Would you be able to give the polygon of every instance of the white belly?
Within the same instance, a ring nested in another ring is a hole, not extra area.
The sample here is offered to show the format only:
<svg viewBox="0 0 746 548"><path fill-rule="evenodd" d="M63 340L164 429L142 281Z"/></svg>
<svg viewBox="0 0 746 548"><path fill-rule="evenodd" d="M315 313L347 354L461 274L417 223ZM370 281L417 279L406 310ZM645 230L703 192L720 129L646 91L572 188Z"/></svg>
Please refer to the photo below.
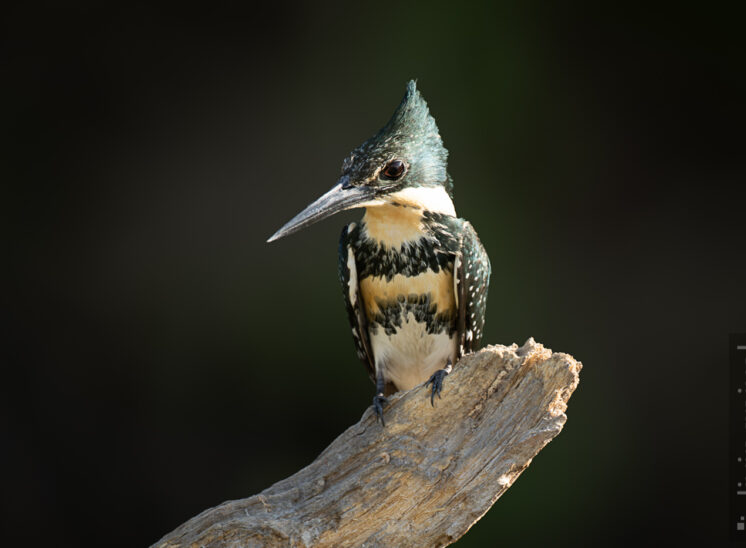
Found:
<svg viewBox="0 0 746 548"><path fill-rule="evenodd" d="M417 322L410 311L406 319L393 335L387 335L384 329L379 328L375 334L371 332L370 337L377 370L381 368L385 378L396 386L398 390L408 390L428 380L435 371L445 368L448 360L455 364L456 350L456 337L448 335L447 330L437 334L429 334L425 323Z"/></svg>

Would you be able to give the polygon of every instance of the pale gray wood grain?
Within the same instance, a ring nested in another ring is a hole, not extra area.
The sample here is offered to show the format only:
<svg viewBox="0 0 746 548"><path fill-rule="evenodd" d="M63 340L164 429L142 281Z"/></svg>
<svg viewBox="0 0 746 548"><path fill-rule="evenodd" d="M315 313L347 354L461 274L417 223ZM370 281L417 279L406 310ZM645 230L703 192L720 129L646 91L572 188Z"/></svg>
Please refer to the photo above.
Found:
<svg viewBox="0 0 746 548"><path fill-rule="evenodd" d="M422 386L392 396L386 409L386 428L380 427L369 408L358 423L347 429L311 464L290 477L249 498L226 502L194 517L155 543L155 547L215 546L446 546L461 537L513 483L534 457L563 428L567 401L578 384L581 364L565 353L553 353L530 338L522 347L490 346L463 358L445 380L442 397L431 407L428 390Z"/></svg>

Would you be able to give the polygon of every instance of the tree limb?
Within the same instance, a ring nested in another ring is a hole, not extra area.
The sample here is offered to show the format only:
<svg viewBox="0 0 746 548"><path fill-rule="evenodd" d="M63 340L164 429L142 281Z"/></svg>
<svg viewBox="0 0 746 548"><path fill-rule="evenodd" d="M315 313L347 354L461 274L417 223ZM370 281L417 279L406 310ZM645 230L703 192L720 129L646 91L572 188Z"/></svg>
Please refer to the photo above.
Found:
<svg viewBox="0 0 746 548"><path fill-rule="evenodd" d="M422 386L391 396L385 409L386 427L381 427L369 408L358 423L347 429L310 465L252 497L223 503L194 517L155 543L155 547L212 546L446 546L461 537L513 483L534 457L563 428L567 401L577 386L582 365L567 354L553 353L530 338L522 347L491 346L463 358L445 380L442 396L432 408L428 390Z"/></svg>

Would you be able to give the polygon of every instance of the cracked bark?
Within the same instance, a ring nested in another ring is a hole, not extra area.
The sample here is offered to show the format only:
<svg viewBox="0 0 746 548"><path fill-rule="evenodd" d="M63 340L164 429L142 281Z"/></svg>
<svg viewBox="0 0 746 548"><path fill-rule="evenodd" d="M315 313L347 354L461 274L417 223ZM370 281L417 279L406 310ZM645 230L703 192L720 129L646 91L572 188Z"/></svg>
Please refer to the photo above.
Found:
<svg viewBox="0 0 746 548"><path fill-rule="evenodd" d="M422 386L391 396L385 410L387 425L383 429L368 408L359 422L346 430L307 467L252 497L228 502L202 512L159 540L154 547L214 546L446 546L464 535L525 470L539 451L560 432L566 420L565 412L568 399L577 386L582 365L567 354L555 353L530 339L521 347L490 346L463 358L445 380L442 397L431 408L428 390Z"/></svg>

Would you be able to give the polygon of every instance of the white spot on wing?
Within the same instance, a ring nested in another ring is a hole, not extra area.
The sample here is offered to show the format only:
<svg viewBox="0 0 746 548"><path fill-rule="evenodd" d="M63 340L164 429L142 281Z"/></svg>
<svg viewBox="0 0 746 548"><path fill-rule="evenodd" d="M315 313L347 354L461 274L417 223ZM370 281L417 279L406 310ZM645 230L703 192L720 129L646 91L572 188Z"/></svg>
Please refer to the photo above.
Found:
<svg viewBox="0 0 746 548"><path fill-rule="evenodd" d="M350 301L353 306L355 306L357 298L358 286L357 272L354 254L351 246L348 246L348 253L347 266L350 273L348 283L348 292Z"/></svg>
<svg viewBox="0 0 746 548"><path fill-rule="evenodd" d="M458 292L459 277L458 272L459 274L461 260L459 256L457 255L455 260L453 272L455 303L457 309L459 305L459 290Z"/></svg>

